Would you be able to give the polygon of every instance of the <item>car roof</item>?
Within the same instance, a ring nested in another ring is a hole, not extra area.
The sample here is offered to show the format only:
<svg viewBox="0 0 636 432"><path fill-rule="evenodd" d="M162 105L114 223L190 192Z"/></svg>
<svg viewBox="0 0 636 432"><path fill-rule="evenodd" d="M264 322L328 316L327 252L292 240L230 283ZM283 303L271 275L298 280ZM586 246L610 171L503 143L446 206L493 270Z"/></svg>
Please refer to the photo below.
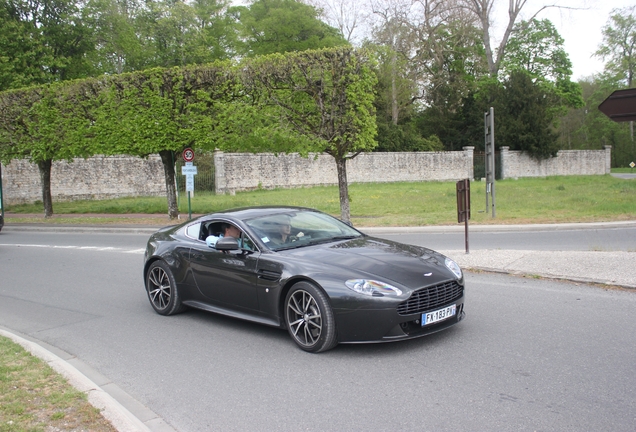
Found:
<svg viewBox="0 0 636 432"><path fill-rule="evenodd" d="M318 212L318 210L303 207L291 206L260 206L258 207L247 207L231 209L206 215L206 218L211 217L223 217L234 218L243 221L259 217L286 213L290 212L307 211Z"/></svg>

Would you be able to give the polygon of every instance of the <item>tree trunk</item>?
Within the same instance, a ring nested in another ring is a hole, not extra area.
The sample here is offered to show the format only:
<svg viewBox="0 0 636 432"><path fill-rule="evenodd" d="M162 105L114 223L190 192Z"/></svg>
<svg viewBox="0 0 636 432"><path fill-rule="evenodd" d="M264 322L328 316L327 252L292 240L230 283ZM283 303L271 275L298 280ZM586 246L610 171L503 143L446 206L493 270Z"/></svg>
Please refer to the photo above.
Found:
<svg viewBox="0 0 636 432"><path fill-rule="evenodd" d="M350 223L350 207L348 191L348 186L346 170L346 164L347 160L344 158L336 158L339 188L339 193L341 213L341 220L346 223Z"/></svg>
<svg viewBox="0 0 636 432"><path fill-rule="evenodd" d="M46 160L38 162L38 166L40 174L44 212L45 218L50 218L53 214L53 210L51 192L51 174L52 160Z"/></svg>
<svg viewBox="0 0 636 432"><path fill-rule="evenodd" d="M171 220L178 219L179 213L177 203L175 181L174 156L172 150L163 150L159 152L164 168L168 206L168 214Z"/></svg>
<svg viewBox="0 0 636 432"><path fill-rule="evenodd" d="M397 75L396 66L396 55L393 51L391 62L391 95L392 117L392 121L393 125L397 126L398 122L398 113L399 115L398 106L397 96L396 73Z"/></svg>

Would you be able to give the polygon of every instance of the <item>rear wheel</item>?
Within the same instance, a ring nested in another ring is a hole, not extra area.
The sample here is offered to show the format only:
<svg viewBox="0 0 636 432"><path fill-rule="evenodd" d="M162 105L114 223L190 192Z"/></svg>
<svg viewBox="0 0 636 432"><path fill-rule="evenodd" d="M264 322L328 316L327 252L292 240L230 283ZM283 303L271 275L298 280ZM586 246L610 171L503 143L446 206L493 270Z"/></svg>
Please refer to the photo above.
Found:
<svg viewBox="0 0 636 432"><path fill-rule="evenodd" d="M332 310L326 295L321 289L310 283L303 281L295 284L287 294L285 302L285 320L288 331L295 343L302 349L309 352L321 352L333 348L337 343L335 321Z"/></svg>
<svg viewBox="0 0 636 432"><path fill-rule="evenodd" d="M152 306L156 312L162 315L172 315L181 312L186 308L182 305L181 300L174 277L167 264L162 261L156 261L151 264L146 277L146 288L149 300Z"/></svg>

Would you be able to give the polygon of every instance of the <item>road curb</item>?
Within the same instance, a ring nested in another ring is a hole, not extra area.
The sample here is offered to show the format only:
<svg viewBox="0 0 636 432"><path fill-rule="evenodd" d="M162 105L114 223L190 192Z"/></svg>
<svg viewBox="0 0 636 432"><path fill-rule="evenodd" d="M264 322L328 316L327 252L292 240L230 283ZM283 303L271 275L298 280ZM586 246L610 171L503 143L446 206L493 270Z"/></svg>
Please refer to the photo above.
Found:
<svg viewBox="0 0 636 432"><path fill-rule="evenodd" d="M462 266L462 270L475 273L481 273L481 272L516 276L527 277L536 277L542 279L547 279L570 282L575 283L596 285L608 288L616 287L632 291L636 291L636 285L625 284L619 283L615 283L587 278L579 278L568 276L560 276L552 274L530 272L515 270L509 270L478 266Z"/></svg>

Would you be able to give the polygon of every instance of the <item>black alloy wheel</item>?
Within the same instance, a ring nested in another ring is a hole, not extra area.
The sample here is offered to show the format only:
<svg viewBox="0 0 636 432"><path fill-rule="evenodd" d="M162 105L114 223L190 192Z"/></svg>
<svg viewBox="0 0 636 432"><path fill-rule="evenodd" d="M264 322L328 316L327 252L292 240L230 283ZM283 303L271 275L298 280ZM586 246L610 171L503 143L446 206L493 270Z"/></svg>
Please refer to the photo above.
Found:
<svg viewBox="0 0 636 432"><path fill-rule="evenodd" d="M285 302L285 320L288 331L295 343L302 349L309 352L321 352L333 348L337 343L335 327L335 321L332 310L326 295L321 289L308 282L297 282L288 293Z"/></svg>
<svg viewBox="0 0 636 432"><path fill-rule="evenodd" d="M162 261L154 261L151 265L148 271L146 279L146 288L149 300L152 306L156 312L162 315L172 315L183 311L185 307L182 305L174 277L167 265Z"/></svg>

